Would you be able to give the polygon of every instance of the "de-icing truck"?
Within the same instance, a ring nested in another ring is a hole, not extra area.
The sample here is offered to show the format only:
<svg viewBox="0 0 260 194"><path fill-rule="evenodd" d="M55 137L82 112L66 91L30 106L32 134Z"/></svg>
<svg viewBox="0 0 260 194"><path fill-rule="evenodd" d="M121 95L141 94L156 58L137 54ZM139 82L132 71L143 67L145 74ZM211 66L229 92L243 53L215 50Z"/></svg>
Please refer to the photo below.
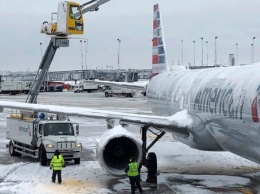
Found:
<svg viewBox="0 0 260 194"><path fill-rule="evenodd" d="M44 166L49 162L54 154L55 150L59 150L63 156L65 160L74 160L75 165L80 163L82 144L78 140L79 129L79 125L68 120L69 119L65 119L60 115L49 115L46 113L37 113L36 115L32 112L18 110L14 113L10 114L7 118L6 134L6 138L10 140L9 145L9 152L11 156L18 156L24 155L39 159L40 164Z"/></svg>

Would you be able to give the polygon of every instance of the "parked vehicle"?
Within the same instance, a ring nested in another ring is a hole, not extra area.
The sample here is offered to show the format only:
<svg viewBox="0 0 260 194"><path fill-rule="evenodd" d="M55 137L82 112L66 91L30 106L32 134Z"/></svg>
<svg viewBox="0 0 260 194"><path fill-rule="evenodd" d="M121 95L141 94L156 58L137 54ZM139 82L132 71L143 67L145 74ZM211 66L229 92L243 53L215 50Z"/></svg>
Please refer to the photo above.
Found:
<svg viewBox="0 0 260 194"><path fill-rule="evenodd" d="M85 91L89 92L89 93L99 90L99 85L95 83L83 82L85 81L81 82L76 86L75 86L73 91L75 92L73 93L79 93Z"/></svg>
<svg viewBox="0 0 260 194"><path fill-rule="evenodd" d="M112 86L114 87L109 86L105 86L105 88L106 88L104 92L106 97L110 97L114 95L119 95L127 97L133 97L135 94L135 90L133 89L129 89L120 87L116 87Z"/></svg>
<svg viewBox="0 0 260 194"><path fill-rule="evenodd" d="M78 93L83 92L83 90L82 86L77 85L77 86L74 87L73 90L74 93Z"/></svg>
<svg viewBox="0 0 260 194"><path fill-rule="evenodd" d="M31 82L30 81L26 82L28 81L3 81L5 82L0 82L0 93L3 94L7 94L14 95L22 93L28 94L30 90L31 86Z"/></svg>

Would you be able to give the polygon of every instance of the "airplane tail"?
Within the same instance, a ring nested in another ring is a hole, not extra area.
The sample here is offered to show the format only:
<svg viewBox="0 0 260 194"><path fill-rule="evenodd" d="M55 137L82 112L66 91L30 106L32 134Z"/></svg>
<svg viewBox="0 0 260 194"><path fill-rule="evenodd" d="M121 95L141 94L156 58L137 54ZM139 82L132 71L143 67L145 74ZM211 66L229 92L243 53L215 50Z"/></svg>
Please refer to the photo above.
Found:
<svg viewBox="0 0 260 194"><path fill-rule="evenodd" d="M160 16L159 5L157 4L155 4L153 10L153 30L152 49L152 76L154 76L160 73L162 73L166 71L169 71L169 67L167 63L166 52L165 54L166 49L164 43L164 35L162 25L162 21Z"/></svg>

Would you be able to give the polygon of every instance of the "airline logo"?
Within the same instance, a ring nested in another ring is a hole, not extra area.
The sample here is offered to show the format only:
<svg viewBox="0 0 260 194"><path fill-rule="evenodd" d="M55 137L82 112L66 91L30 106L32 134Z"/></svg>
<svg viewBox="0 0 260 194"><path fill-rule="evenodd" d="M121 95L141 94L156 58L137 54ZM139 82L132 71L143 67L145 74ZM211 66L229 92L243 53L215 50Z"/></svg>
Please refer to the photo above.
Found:
<svg viewBox="0 0 260 194"><path fill-rule="evenodd" d="M200 111L202 112L206 112L217 115L221 115L232 118L237 119L243 119L243 115L244 101L245 96L241 95L239 98L239 102L235 103L234 97L233 94L233 89L231 88L217 88L207 87L197 93L194 104L194 110Z"/></svg>
<svg viewBox="0 0 260 194"><path fill-rule="evenodd" d="M166 71L166 61L164 44L163 40L163 36L162 31L160 14L159 10L159 6L160 5L156 4L153 9L153 30L152 49L153 47L152 56L152 75L154 76L158 74Z"/></svg>
<svg viewBox="0 0 260 194"><path fill-rule="evenodd" d="M28 124L28 127L25 127L19 126L19 129L18 130L22 132L28 133L30 137L31 135L30 127Z"/></svg>

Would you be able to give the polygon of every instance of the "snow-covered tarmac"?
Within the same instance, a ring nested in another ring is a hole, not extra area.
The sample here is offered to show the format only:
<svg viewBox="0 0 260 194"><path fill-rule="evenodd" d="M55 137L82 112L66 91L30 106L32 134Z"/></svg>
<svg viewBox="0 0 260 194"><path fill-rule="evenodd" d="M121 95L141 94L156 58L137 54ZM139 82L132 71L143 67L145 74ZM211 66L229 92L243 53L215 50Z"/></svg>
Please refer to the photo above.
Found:
<svg viewBox="0 0 260 194"><path fill-rule="evenodd" d="M204 152L192 149L174 140L170 134L167 134L150 149L157 154L158 164L158 187L156 189L145 183L146 177L146 169L143 167L141 175L143 181L142 185L145 192L150 194L155 193L256 193L260 192L260 165L249 161L233 154L226 152ZM130 185L127 177L113 177L106 173L99 165L95 157L95 153L96 141L106 129L106 121L75 117L70 119L80 124L80 140L84 146L82 161L80 165L75 165L71 162L62 170L63 183L60 185L51 183L51 175L52 171L47 167L43 167L34 159L22 156L21 158L10 157L6 145L8 141L5 137L5 118L10 111L5 110L0 116L0 194L10 194L15 193L19 194L42 193L42 194L77 193L87 194L88 193L130 193ZM119 97L105 98L103 93L83 93L75 94L71 92L65 92L61 93L40 93L38 101L54 104L64 104L72 106L76 106L118 111L130 113L151 114L149 107L145 98L140 95L130 98ZM27 95L8 96L10 95L0 95L0 100L10 100L24 102ZM139 129L130 127L129 130L139 136ZM148 136L150 140L154 138L153 134Z"/></svg>

